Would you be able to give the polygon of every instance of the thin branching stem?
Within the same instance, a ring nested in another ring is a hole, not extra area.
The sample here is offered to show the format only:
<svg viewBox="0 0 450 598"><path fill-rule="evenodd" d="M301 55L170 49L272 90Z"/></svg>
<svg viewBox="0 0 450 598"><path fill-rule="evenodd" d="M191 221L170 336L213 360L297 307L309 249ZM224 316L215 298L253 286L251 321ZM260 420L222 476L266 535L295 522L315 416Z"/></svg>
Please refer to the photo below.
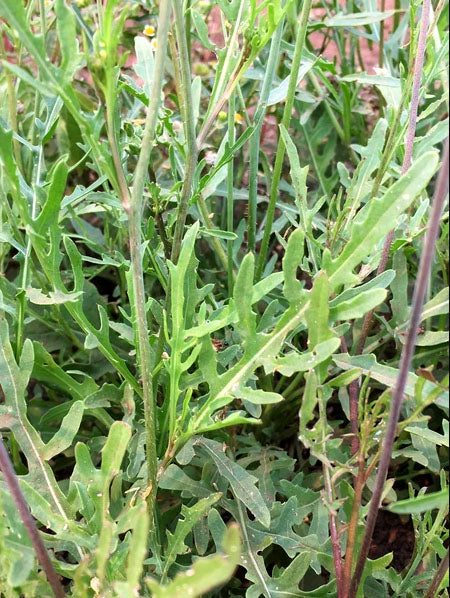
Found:
<svg viewBox="0 0 450 598"><path fill-rule="evenodd" d="M402 176L408 171L411 165L417 124L419 100L420 100L422 76L426 50L428 30L430 21L431 0L424 0L420 32L414 67L412 94L410 105L409 122L405 148L405 154L402 169ZM378 275L382 274L386 269L395 232L393 229L387 236L385 242L377 272ZM375 311L371 311L366 316L363 324L363 328L358 343L358 354L362 353L366 340L371 328Z"/></svg>
<svg viewBox="0 0 450 598"><path fill-rule="evenodd" d="M161 100L165 63L167 51L171 9L171 0L163 0L160 5L158 36L153 85L146 117L140 153L134 176L134 182L131 196L129 220L129 234L132 277L132 290L131 297L135 319L137 347L145 413L147 476L148 489L147 504L152 516L156 497L157 456L156 439L155 404L152 382L152 366L146 310L146 297L144 284L143 261L141 234L144 188L148 170L148 166L153 145Z"/></svg>
<svg viewBox="0 0 450 598"><path fill-rule="evenodd" d="M325 497L328 504L329 516L329 526L332 548L337 588L337 598L345 598L343 582L342 557L341 549L339 539L339 533L337 519L337 514L332 507L334 500L330 471L330 463L323 461L322 468L324 479ZM321 418L326 419L323 396L319 396L319 410ZM325 426L324 425L322 441L324 454L326 454L326 445L327 439Z"/></svg>
<svg viewBox="0 0 450 598"><path fill-rule="evenodd" d="M365 482L365 465L364 456L361 452L358 462L358 474L355 479L352 509L348 528L344 567L343 570L343 595L347 597L351 582L352 570L354 559L356 543L360 505L362 499Z"/></svg>
<svg viewBox="0 0 450 598"><path fill-rule="evenodd" d="M431 269L440 228L441 216L447 198L449 169L449 145L447 140L443 163L437 185L430 218L429 227L426 237L413 299L408 332L402 354L397 381L391 403L391 407L378 470L366 524L365 532L351 585L350 598L354 598L357 593L361 580L369 550L385 483L390 463L403 401L406 384L413 355L421 319L422 309L429 282Z"/></svg>
<svg viewBox="0 0 450 598"><path fill-rule="evenodd" d="M248 237L247 241L249 250L254 252L256 248L256 233L258 180L260 141L263 124L262 119L253 134L250 141L249 158L249 182ZM275 74L279 56L284 23L281 23L275 32L271 42L270 50L260 96L256 110L254 122L258 123L260 112L265 112L267 107L267 103Z"/></svg>
<svg viewBox="0 0 450 598"><path fill-rule="evenodd" d="M312 0L304 0L302 7L302 11L299 25L297 31L294 53L292 63L288 91L282 120L282 124L287 131L290 125L293 109L301 60L306 38L309 17L312 5ZM262 275L272 232L272 228L275 212L276 204L279 194L279 187L282 171L285 153L285 145L281 136L280 136L277 149L272 181L269 204L267 209L265 227L256 272L256 281L260 280Z"/></svg>
<svg viewBox="0 0 450 598"><path fill-rule="evenodd" d="M181 103L183 107L184 119L184 128L186 140L186 166L174 234L171 259L176 264L181 250L181 246L188 209L198 157L196 138L195 116L193 102L189 52L186 34L182 0L175 0L174 5L175 27L178 55L180 59L181 91Z"/></svg>
<svg viewBox="0 0 450 598"><path fill-rule="evenodd" d="M63 598L65 593L45 547L40 536L35 523L19 485L18 479L3 441L0 436L0 468L9 491L36 553L38 559L56 598Z"/></svg>
<svg viewBox="0 0 450 598"><path fill-rule="evenodd" d="M227 231L233 234L234 228L234 158L229 163L227 169L227 205L226 209L227 221ZM235 94L232 94L229 101L228 122L228 142L231 147L235 142L236 133L234 120L236 107ZM231 239L227 241L227 253L228 269L227 273L228 277L228 287L230 296L232 296L234 283L233 243Z"/></svg>
<svg viewBox="0 0 450 598"><path fill-rule="evenodd" d="M385 32L385 22L383 18L380 23L380 29L379 36L380 34L379 47L379 67L382 68L384 64L384 50L385 46L384 42ZM381 12L384 12L386 8L386 0L381 0Z"/></svg>
<svg viewBox="0 0 450 598"><path fill-rule="evenodd" d="M359 451L360 444L359 441L359 384L357 380L349 384L349 405L350 429L352 434L351 441L351 454L356 455ZM341 337L341 344L342 350L345 354L349 351L345 337Z"/></svg>

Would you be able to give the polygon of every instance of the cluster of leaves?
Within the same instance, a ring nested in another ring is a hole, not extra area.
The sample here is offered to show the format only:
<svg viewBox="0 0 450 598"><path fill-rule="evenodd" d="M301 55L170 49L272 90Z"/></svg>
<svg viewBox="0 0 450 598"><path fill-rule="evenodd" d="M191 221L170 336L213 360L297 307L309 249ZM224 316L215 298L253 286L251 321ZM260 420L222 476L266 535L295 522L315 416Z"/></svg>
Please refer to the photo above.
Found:
<svg viewBox="0 0 450 598"><path fill-rule="evenodd" d="M268 256L259 254L265 269L260 278L246 241L253 235L246 216L248 164L255 137L283 119L283 102L288 94L301 2L227 0L181 3L193 70L191 115L184 99L177 49L172 46L145 193L145 216L141 239L157 428L158 498L154 514L147 511L146 445L149 441L139 375L138 322L133 306L128 207L122 187L131 188L143 137L142 116L150 102L156 67L153 43L141 33L146 24L158 29L158 8L148 2L110 0L104 3L0 0L3 99L0 113L0 426L22 489L67 594L75 598L149 596L164 598L215 596L226 598L336 597L338 593L330 520L337 522L342 553L357 497L353 483L361 463L366 464L367 482L357 514L356 553L362 537L390 401L409 318L412 284L415 280L441 146L447 132L448 82L445 69L448 40L446 14L439 13L429 38L413 164L405 176L400 175L408 113L410 59L414 55L420 2L408 3L408 10L379 12L366 0L355 2L343 13L338 2L320 2L322 17L310 20L293 99L295 115L291 128L280 126L277 143L286 153ZM367 562L358 596L424 597L447 543L448 387L446 342L448 305L448 213L444 215L430 287L393 458L393 478L385 485L385 505L412 520L416 540L409 567L400 573L391 566L393 554ZM5 482L0 478L0 595L52 596ZM188 117L194 130L205 131L193 178L186 229L178 259L170 258L184 182L191 158L186 129ZM257 249L264 234L274 151L257 146ZM384 76L364 73L354 58L379 41L381 23L393 17L395 29L384 46ZM348 385L361 379L358 455L350 449ZM361 356L355 351L364 316L376 308L376 321ZM390 270L376 274L385 236L395 228ZM327 61L313 42L318 33L340 51L340 61ZM204 21L220 20L226 42L216 45ZM377 114L363 100L369 89L378 103ZM214 65L200 60L210 53L218 58Z"/></svg>

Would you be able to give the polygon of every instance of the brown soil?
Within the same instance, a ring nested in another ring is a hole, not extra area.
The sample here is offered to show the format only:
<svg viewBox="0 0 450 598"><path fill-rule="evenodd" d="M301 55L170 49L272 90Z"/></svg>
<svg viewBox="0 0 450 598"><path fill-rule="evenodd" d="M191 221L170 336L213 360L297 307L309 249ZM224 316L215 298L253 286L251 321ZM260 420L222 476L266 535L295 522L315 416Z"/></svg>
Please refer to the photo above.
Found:
<svg viewBox="0 0 450 598"><path fill-rule="evenodd" d="M414 552L415 538L413 526L410 518L405 522L401 517L388 511L380 511L378 517L369 554L369 559L377 559L389 553L393 553L392 567L398 572L402 571L407 567L410 562Z"/></svg>

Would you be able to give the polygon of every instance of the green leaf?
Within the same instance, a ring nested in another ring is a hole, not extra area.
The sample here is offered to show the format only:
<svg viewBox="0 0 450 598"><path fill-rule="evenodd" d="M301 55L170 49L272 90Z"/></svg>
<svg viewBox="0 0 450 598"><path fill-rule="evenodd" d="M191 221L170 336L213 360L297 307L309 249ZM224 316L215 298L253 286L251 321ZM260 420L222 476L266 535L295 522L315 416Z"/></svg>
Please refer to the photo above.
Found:
<svg viewBox="0 0 450 598"><path fill-rule="evenodd" d="M306 382L299 414L300 416L300 436L303 442L307 447L311 446L311 434L308 425L314 418L315 410L317 404L318 398L317 392L318 388L317 376L314 370L311 370L306 377Z"/></svg>
<svg viewBox="0 0 450 598"><path fill-rule="evenodd" d="M280 402L284 400L280 394L272 392L268 392L261 390L257 389L255 390L248 387L239 389L236 393L237 398L250 402L250 403L262 405L267 404L275 404Z"/></svg>
<svg viewBox="0 0 450 598"><path fill-rule="evenodd" d="M290 80L290 75L288 75L282 82L271 90L267 102L267 106L272 106L286 100L288 92ZM301 84L300 83L314 66L314 61L308 57L304 56L301 63L297 79L297 85ZM281 128L282 133L283 135L283 128Z"/></svg>
<svg viewBox="0 0 450 598"><path fill-rule="evenodd" d="M119 473L121 464L131 437L132 429L130 425L124 422L116 421L111 427L109 432L107 441L102 451L102 458L101 471L105 481L105 487Z"/></svg>
<svg viewBox="0 0 450 598"><path fill-rule="evenodd" d="M62 421L59 429L52 438L45 446L43 450L42 455L45 460L49 460L64 451L71 446L80 426L84 412L84 405L82 401L76 401L71 407L67 415Z"/></svg>
<svg viewBox="0 0 450 598"><path fill-rule="evenodd" d="M308 328L308 346L311 349L335 336L329 325L329 307L328 303L329 293L329 284L326 272L321 272L315 277L313 288L310 293L310 303L309 307L306 311L305 317Z"/></svg>
<svg viewBox="0 0 450 598"><path fill-rule="evenodd" d="M330 308L333 309L340 303L349 301L353 298L359 296L359 294L364 293L373 289L385 289L392 283L396 276L396 272L393 270L387 270L383 273L375 277L365 284L352 288L347 289L329 302Z"/></svg>
<svg viewBox="0 0 450 598"><path fill-rule="evenodd" d="M28 27L26 14L23 3L12 0L0 0L0 13L5 19L16 31L26 47L33 53L33 57L38 61L40 67L46 60L44 42L42 35L30 31L30 28Z"/></svg>
<svg viewBox="0 0 450 598"><path fill-rule="evenodd" d="M300 229L297 229L290 235L283 260L284 287L283 292L287 300L292 304L301 301L305 294L300 283L297 279L297 268L303 263L305 233Z"/></svg>
<svg viewBox="0 0 450 598"><path fill-rule="evenodd" d="M238 526L232 524L226 531L223 541L224 553L197 560L187 572L181 573L167 586L161 586L155 581L147 579L146 583L155 598L170 598L179 597L200 598L207 593L227 582L233 574L239 561L241 546L241 540Z"/></svg>
<svg viewBox="0 0 450 598"><path fill-rule="evenodd" d="M443 315L449 313L449 289L450 288L446 287L439 292L435 297L425 304L424 308L423 308L421 321L425 321L425 320L438 315Z"/></svg>
<svg viewBox="0 0 450 598"><path fill-rule="evenodd" d="M146 38L142 36L135 36L135 49L137 61L134 67L135 73L144 81L144 90L147 97L150 98L153 83L154 73L154 52L150 41Z"/></svg>
<svg viewBox="0 0 450 598"><path fill-rule="evenodd" d="M391 306L393 314L393 320L390 324L391 326L398 325L408 321L409 312L408 297L408 266L405 251L400 249L394 253L393 259L393 263L396 273L395 278L391 287L392 293Z"/></svg>
<svg viewBox="0 0 450 598"><path fill-rule="evenodd" d="M350 239L339 257L333 260L328 250L324 252L323 266L328 274L331 288L333 290L344 284L354 284L358 280L353 270L361 261L375 250L378 244L395 225L399 217L425 188L436 170L439 159L437 153L431 152L421 156L401 179L392 185L382 198L373 200L366 205L360 212L352 225Z"/></svg>
<svg viewBox="0 0 450 598"><path fill-rule="evenodd" d="M58 485L52 470L46 462L44 455L45 451L45 446L40 436L28 419L25 395L33 367L34 355L32 341L26 340L18 363L16 362L9 338L9 329L7 323L3 319L0 323L0 380L5 399L5 405L8 417L7 422L13 432L21 450L26 457L29 473L24 479L47 499L56 513L66 519L69 508L65 497Z"/></svg>
<svg viewBox="0 0 450 598"><path fill-rule="evenodd" d="M209 497L211 493L210 490L198 482L189 477L181 468L174 464L170 464L162 476L159 485L162 488L181 492L183 497L193 497L202 498Z"/></svg>
<svg viewBox="0 0 450 598"><path fill-rule="evenodd" d="M209 236L223 239L228 240L232 240L232 241L237 239L237 235L235 233L227 231L224 231L220 229L215 229L203 228L199 231L202 236Z"/></svg>
<svg viewBox="0 0 450 598"><path fill-rule="evenodd" d="M382 303L387 298L387 291L383 289L375 289L361 293L348 301L339 302L336 307L330 310L330 317L331 321L349 320L363 317L367 313Z"/></svg>
<svg viewBox="0 0 450 598"><path fill-rule="evenodd" d="M400 79L395 78L390 76L370 75L366 73L355 73L357 74L352 74L341 77L342 81L352 82L356 82L364 84L368 84L387 87L390 87L401 90L401 84Z"/></svg>
<svg viewBox="0 0 450 598"><path fill-rule="evenodd" d="M332 17L325 19L324 25L331 28L340 27L357 27L377 23L393 16L397 12L394 10L388 10L390 11L379 12L375 11L346 14L338 14Z"/></svg>
<svg viewBox="0 0 450 598"><path fill-rule="evenodd" d="M389 510L398 514L415 514L429 512L435 509L442 509L448 506L449 499L448 494L448 489L445 489L439 492L424 494L414 498L396 502L395 504L390 505Z"/></svg>
<svg viewBox="0 0 450 598"><path fill-rule="evenodd" d="M412 425L404 429L411 434L418 436L436 445L449 447L449 437L448 422L447 422L446 430L446 434L442 435L434 431L424 428Z"/></svg>
<svg viewBox="0 0 450 598"><path fill-rule="evenodd" d="M337 376L326 382L326 385L335 388L339 388L348 386L352 382L360 378L362 372L358 369L352 369Z"/></svg>
<svg viewBox="0 0 450 598"><path fill-rule="evenodd" d="M253 289L254 269L255 261L252 253L246 255L242 263L235 283L234 294L235 305L238 318L238 322L236 325L236 329L246 345L248 340L254 339L256 335L256 316L252 310L252 297Z"/></svg>
<svg viewBox="0 0 450 598"><path fill-rule="evenodd" d="M67 83L71 82L72 78L76 71L81 65L81 55L79 52L75 16L72 10L66 5L65 0L55 0L55 6L56 22L61 51L61 61L60 68L64 74L64 78Z"/></svg>
<svg viewBox="0 0 450 598"><path fill-rule="evenodd" d="M449 340L449 333L446 331L428 331L422 334L419 334L415 345L422 347L426 347L433 346L445 343L448 344Z"/></svg>
<svg viewBox="0 0 450 598"><path fill-rule="evenodd" d="M197 11L192 8L191 7L190 11L196 30L201 42L205 48L211 50L215 50L215 45L211 43L209 37L209 33L207 25L203 16Z"/></svg>
<svg viewBox="0 0 450 598"><path fill-rule="evenodd" d="M184 543L187 536L193 529L196 524L208 513L209 509L221 499L222 493L214 493L210 497L199 500L193 507L182 506L181 513L182 519L178 520L174 533L167 532L168 546L165 555L165 561L163 573L163 579L165 579L171 567L175 562L177 555L184 554L190 549Z"/></svg>
<svg viewBox="0 0 450 598"><path fill-rule="evenodd" d="M250 474L241 466L227 457L223 451L223 447L220 443L201 437L196 439L195 445L201 447L212 459L216 465L219 474L228 480L235 495L253 514L257 520L267 527L270 525L270 513L259 490L256 486L257 478Z"/></svg>
<svg viewBox="0 0 450 598"><path fill-rule="evenodd" d="M48 296L43 293L40 289L34 288L28 288L26 291L26 296L30 302L39 305L59 305L72 302L77 302L84 292L81 291L70 293L64 293L60 291L50 291Z"/></svg>
<svg viewBox="0 0 450 598"><path fill-rule="evenodd" d="M341 369L348 370L352 370L355 368L360 368L361 375L368 375L388 388L394 388L398 377L398 370L392 367L380 364L377 361L375 355L371 354L358 356L350 356L346 354L333 355L333 360ZM416 374L409 373L405 389L405 394L410 397L415 397L415 391L417 383L419 379ZM426 380L424 384L424 389L425 395L430 393L439 389L437 385L430 381ZM448 400L448 392L443 387L439 395Z"/></svg>
<svg viewBox="0 0 450 598"><path fill-rule="evenodd" d="M12 130L6 131L0 122L0 163L2 167L2 172L5 176L1 178L7 181L8 185L20 211L21 217L25 223L29 223L28 211L28 207L26 203L22 198L18 173L14 158L14 154L12 150L12 144L13 134Z"/></svg>
<svg viewBox="0 0 450 598"><path fill-rule="evenodd" d="M44 235L47 229L53 225L57 225L62 201L66 187L68 174L68 168L64 157L56 165L53 172L48 192L47 200L34 224L34 229L38 235Z"/></svg>

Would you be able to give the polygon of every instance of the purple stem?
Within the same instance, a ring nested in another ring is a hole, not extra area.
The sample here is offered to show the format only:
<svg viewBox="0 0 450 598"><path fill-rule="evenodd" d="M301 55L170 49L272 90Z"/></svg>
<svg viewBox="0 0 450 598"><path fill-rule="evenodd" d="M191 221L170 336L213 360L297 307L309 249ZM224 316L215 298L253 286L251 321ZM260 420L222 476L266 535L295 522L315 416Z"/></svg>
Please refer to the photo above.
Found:
<svg viewBox="0 0 450 598"><path fill-rule="evenodd" d="M43 543L19 485L17 476L14 470L3 441L0 436L0 467L7 485L27 532L34 547L36 554L56 598L65 598L65 593L45 547Z"/></svg>
<svg viewBox="0 0 450 598"><path fill-rule="evenodd" d="M448 550L444 558L441 562L437 571L432 581L428 591L425 598L435 598L440 587L446 574L449 569L449 552Z"/></svg>
<svg viewBox="0 0 450 598"><path fill-rule="evenodd" d="M418 44L414 68L413 87L410 108L409 123L405 147L405 154L402 169L402 176L408 171L411 165L416 131L420 93L427 41L431 9L431 0L424 0L422 11L421 27ZM385 271L389 258L391 246L394 238L395 231L393 230L387 235L377 272L378 276ZM365 318L362 331L359 339L356 354L362 354L366 340L372 326L374 311L373 309Z"/></svg>
<svg viewBox="0 0 450 598"><path fill-rule="evenodd" d="M356 596L367 559L384 487L386 481L403 401L404 392L415 347L425 297L429 281L432 264L435 252L435 247L439 234L441 217L447 196L448 188L449 162L449 143L447 139L444 155L444 159L438 180L430 218L429 228L426 237L422 257L420 262L418 278L416 282L407 338L402 353L398 377L392 400L388 423L384 440L382 454L366 523L365 532L351 586L350 598L354 598Z"/></svg>

